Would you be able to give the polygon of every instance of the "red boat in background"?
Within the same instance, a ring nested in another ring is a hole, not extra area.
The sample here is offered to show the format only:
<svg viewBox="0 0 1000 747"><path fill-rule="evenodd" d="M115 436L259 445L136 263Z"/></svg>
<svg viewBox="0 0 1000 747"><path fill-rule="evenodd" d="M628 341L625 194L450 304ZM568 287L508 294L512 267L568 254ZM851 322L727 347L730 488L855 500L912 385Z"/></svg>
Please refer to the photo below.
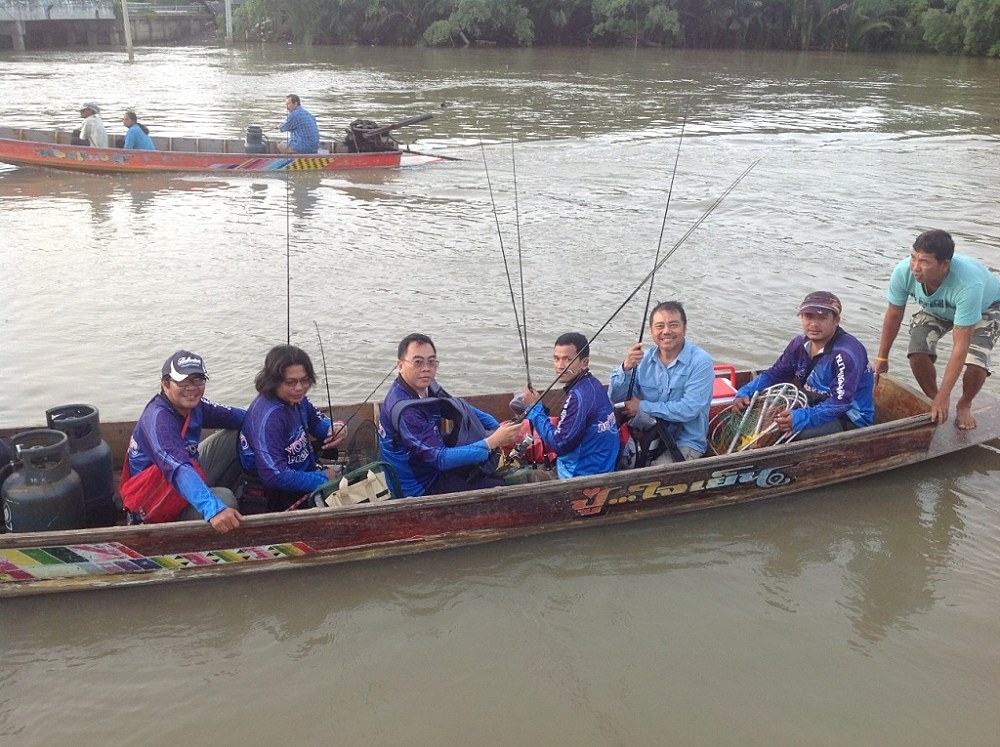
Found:
<svg viewBox="0 0 1000 747"><path fill-rule="evenodd" d="M344 141L322 140L317 154L279 154L274 143L261 136L259 128L248 128L247 139L199 138L152 136L155 151L125 149L121 147L98 148L72 144L72 133L66 131L29 129L0 126L0 162L19 166L94 173L188 173L225 172L234 174L294 171L333 171L411 166L440 161L439 157L402 150L389 133L393 130L432 118L429 113L383 127L365 120L358 120L352 124ZM111 136L111 145L122 146L123 136ZM251 141L249 134L254 129L257 137Z"/></svg>

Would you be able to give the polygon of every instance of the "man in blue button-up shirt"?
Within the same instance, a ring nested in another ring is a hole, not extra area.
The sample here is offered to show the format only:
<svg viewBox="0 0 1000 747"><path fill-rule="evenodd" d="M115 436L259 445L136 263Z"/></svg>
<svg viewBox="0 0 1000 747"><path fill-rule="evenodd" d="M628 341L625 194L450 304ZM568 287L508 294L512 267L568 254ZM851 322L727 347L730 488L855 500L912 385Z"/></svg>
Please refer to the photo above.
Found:
<svg viewBox="0 0 1000 747"><path fill-rule="evenodd" d="M289 134L287 144L278 142L277 147L281 153L314 154L318 152L319 146L319 132L315 117L301 106L300 98L295 94L288 94L285 99L286 107L288 114L284 122L277 125L276 129Z"/></svg>
<svg viewBox="0 0 1000 747"><path fill-rule="evenodd" d="M630 347L622 365L612 372L610 379L610 395L613 402L621 403L626 416L633 419L632 424L640 428L653 427L655 418L666 422L668 431L673 437L681 456L685 459L699 458L706 451L709 413L714 383L713 361L705 351L686 339L686 314L680 302L668 301L657 304L650 316L650 339L656 345L643 352L641 342ZM675 457L669 449L654 460L654 464L674 461ZM630 386L634 369L635 385Z"/></svg>

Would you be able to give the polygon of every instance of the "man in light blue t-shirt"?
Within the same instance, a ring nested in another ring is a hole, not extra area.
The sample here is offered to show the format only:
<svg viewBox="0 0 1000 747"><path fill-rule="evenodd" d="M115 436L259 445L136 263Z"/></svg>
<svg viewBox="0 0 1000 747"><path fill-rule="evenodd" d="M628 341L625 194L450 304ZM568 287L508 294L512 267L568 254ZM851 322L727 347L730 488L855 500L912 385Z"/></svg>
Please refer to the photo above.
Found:
<svg viewBox="0 0 1000 747"><path fill-rule="evenodd" d="M931 412L932 420L940 424L947 420L951 393L964 367L961 395L957 403L955 425L964 431L978 426L971 410L971 403L989 375L990 355L1000 335L1000 278L989 271L981 262L969 257L954 254L954 241L946 231L936 229L923 232L914 242L909 259L901 261L893 270L887 292L889 304L883 320L881 339L873 367L876 375L888 371L888 354L900 328L908 298L914 298L921 307L912 317L908 353L911 371L924 393L933 400ZM952 349L939 386L935 368L937 340L950 330L954 330Z"/></svg>

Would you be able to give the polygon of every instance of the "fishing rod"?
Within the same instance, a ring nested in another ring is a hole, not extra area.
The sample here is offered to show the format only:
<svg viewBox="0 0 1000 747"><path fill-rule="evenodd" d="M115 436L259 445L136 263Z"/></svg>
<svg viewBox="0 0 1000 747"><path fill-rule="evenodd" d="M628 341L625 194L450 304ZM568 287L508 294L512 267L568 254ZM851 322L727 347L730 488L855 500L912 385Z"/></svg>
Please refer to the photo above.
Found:
<svg viewBox="0 0 1000 747"><path fill-rule="evenodd" d="M669 186L668 193L654 260L654 269L658 264L663 237L679 160L679 157L690 106L690 97L686 104L681 126L673 170ZM642 342L646 325L646 319L649 312L655 279L650 281L646 302L640 325L640 329L638 343ZM634 391L637 373L637 367L632 370L626 399L631 399Z"/></svg>
<svg viewBox="0 0 1000 747"><path fill-rule="evenodd" d="M526 384L531 387L526 310L524 286L524 278L522 254L522 247L519 216L519 208L516 169L516 160L514 150L514 138L513 123L511 120L511 157L515 215L519 280L520 284L521 310L523 333L523 350L526 372Z"/></svg>
<svg viewBox="0 0 1000 747"><path fill-rule="evenodd" d="M396 370L396 366L393 366L389 371L346 420L342 421L341 425L335 430L331 430L331 436L336 437L361 410ZM327 371L327 367L321 334L317 323L314 319L314 325L316 329L323 368L327 399L328 408L328 412L332 423L333 413L332 400Z"/></svg>
<svg viewBox="0 0 1000 747"><path fill-rule="evenodd" d="M504 247L502 235L488 167L484 143L480 134L479 140L482 153L484 168L497 230L500 247L512 305L520 344L526 367L526 373L530 382L530 374L527 370L528 357L525 338L523 334L510 272L506 251Z"/></svg>
<svg viewBox="0 0 1000 747"><path fill-rule="evenodd" d="M291 309L290 255L290 169L286 168L285 173L286 226L286 344L290 345Z"/></svg>
<svg viewBox="0 0 1000 747"><path fill-rule="evenodd" d="M394 365L368 395L350 415L343 421L343 425L337 430L337 434L348 425L358 414L375 394L384 384L397 370L396 364ZM331 411L331 419L332 417L332 409Z"/></svg>
<svg viewBox="0 0 1000 747"><path fill-rule="evenodd" d="M322 364L323 364L324 380L326 390L328 409L331 418L332 420L332 400L329 383L326 359L322 339L318 325L318 324L314 319L314 325L316 329Z"/></svg>
<svg viewBox="0 0 1000 747"><path fill-rule="evenodd" d="M658 270L670 257L714 211L723 201L749 174L759 163L761 159L756 159L735 179L671 248L666 254L638 284L588 341L585 348L589 347L606 328L611 322L640 291L643 286L653 278ZM560 376L556 376L547 388L542 392L537 401L541 402L559 381ZM514 422L522 422L530 407L522 414L515 416ZM579 358L582 351L578 351L568 364L567 369Z"/></svg>

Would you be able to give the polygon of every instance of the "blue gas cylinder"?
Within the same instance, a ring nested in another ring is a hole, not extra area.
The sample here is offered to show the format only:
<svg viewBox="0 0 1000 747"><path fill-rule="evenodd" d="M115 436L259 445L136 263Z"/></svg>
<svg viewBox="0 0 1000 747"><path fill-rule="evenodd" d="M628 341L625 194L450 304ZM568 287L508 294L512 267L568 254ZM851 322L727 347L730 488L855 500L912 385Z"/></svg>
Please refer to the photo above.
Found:
<svg viewBox="0 0 1000 747"><path fill-rule="evenodd" d="M83 486L86 527L114 526L119 510L115 502L115 487L111 447L101 438L99 415L97 408L84 404L72 404L48 409L46 413L48 428L66 433L69 443L71 468L79 475Z"/></svg>
<svg viewBox="0 0 1000 747"><path fill-rule="evenodd" d="M19 532L77 529L85 527L85 516L82 484L80 478L71 468L68 436L60 431L39 429L15 435L12 440L15 460L20 466L3 484L2 495L5 525L8 531Z"/></svg>

